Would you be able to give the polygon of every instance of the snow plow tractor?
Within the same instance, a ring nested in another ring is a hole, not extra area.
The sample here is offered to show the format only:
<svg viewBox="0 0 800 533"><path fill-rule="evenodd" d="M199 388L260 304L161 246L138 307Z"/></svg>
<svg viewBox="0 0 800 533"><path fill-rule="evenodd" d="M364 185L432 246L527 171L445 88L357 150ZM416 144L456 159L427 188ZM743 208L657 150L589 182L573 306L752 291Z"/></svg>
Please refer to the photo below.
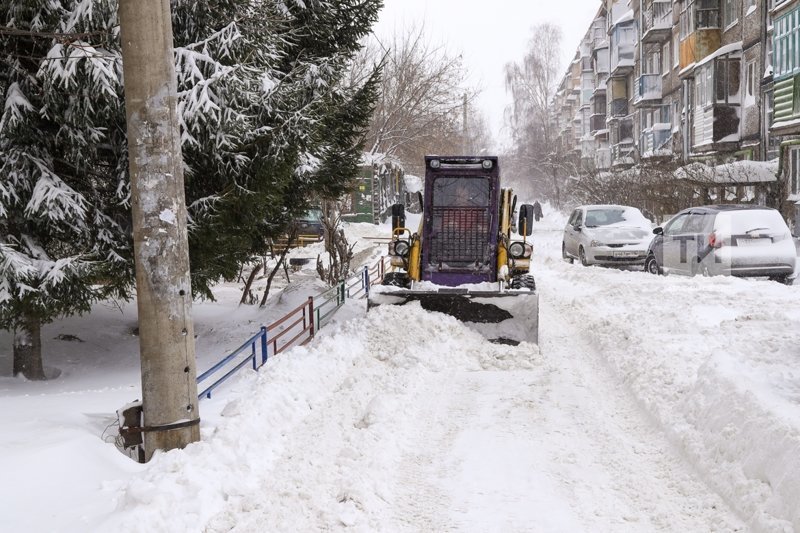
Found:
<svg viewBox="0 0 800 533"><path fill-rule="evenodd" d="M534 214L532 205L520 205L516 236L511 238L517 199L511 190L501 188L497 157L451 157L425 156L426 168L422 218L416 232L405 227L405 215L402 203L392 206L392 237L388 246L391 268L384 276L382 285L371 288L368 300L368 308L386 304L402 305L417 301L426 310L442 312L461 320L493 342L508 344L527 342L538 344L538 297L533 276L529 272L533 246L526 238L531 235Z"/></svg>

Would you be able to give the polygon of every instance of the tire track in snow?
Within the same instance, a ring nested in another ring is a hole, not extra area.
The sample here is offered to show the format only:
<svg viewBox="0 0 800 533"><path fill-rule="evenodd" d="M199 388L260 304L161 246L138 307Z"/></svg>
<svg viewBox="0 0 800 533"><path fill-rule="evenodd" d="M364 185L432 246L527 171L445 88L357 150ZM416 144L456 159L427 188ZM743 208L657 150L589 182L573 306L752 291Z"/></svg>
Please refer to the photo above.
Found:
<svg viewBox="0 0 800 533"><path fill-rule="evenodd" d="M552 364L561 367L553 374L555 398L568 422L563 429L568 447L555 453L554 462L574 460L580 471L589 474L570 482L575 499L590 502L582 513L593 531L741 531L745 528L739 517L696 474L694 470L671 445L666 437L637 403L626 387L615 378L589 339L590 333L571 319L571 304L560 297L559 280L552 278L542 284L544 350ZM591 454L580 454L581 446L573 448L572 443L591 444Z"/></svg>

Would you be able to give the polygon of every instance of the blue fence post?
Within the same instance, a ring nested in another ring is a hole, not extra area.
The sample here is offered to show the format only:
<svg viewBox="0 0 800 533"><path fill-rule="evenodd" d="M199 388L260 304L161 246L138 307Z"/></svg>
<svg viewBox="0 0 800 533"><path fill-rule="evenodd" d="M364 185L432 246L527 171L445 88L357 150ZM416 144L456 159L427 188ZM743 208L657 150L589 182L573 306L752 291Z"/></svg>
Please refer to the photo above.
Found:
<svg viewBox="0 0 800 533"><path fill-rule="evenodd" d="M262 361L262 365L266 363L268 358L267 333L267 329L266 326L261 326L261 339Z"/></svg>
<svg viewBox="0 0 800 533"><path fill-rule="evenodd" d="M369 297L370 281L369 273L369 269L366 265L363 270L363 284L365 293L365 297Z"/></svg>
<svg viewBox="0 0 800 533"><path fill-rule="evenodd" d="M314 306L313 297L309 296L307 302L309 310L310 332L310 336L313 338L316 332L315 329L314 310ZM319 328L319 319L317 319L317 328Z"/></svg>

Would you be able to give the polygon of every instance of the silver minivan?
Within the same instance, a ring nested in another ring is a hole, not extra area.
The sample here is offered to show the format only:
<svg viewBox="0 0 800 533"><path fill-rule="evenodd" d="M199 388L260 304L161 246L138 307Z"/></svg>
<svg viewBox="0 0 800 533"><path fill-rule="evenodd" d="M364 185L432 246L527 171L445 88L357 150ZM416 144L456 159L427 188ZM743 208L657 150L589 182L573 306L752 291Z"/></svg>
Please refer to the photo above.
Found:
<svg viewBox="0 0 800 533"><path fill-rule="evenodd" d="M797 259L797 253L790 231L778 210L762 206L722 204L689 208L678 213L666 224L653 230L655 237L650 245L645 263L645 270L654 274L712 275L751 276L768 277L777 281L786 282L793 276Z"/></svg>

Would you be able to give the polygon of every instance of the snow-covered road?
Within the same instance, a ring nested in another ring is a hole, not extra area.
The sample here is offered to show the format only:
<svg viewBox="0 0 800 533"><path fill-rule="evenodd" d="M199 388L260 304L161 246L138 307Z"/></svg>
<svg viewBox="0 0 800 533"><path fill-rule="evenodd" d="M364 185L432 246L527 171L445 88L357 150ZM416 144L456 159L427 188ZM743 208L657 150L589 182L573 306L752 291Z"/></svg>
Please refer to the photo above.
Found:
<svg viewBox="0 0 800 533"><path fill-rule="evenodd" d="M800 531L800 374L797 370L800 336L799 287L755 280L655 277L645 273L569 265L560 259L560 218L537 226L535 268L540 294L540 347L493 345L454 319L410 306L382 306L365 315L362 303L351 301L311 344L274 358L258 373L246 372L201 407L203 440L187 449L157 455L148 465L132 465L120 455L117 465L92 473L102 481L97 488L64 496L80 513L64 510L58 520L11 514L9 525L34 524L27 530L216 532L305 531L401 532L432 531L499 532ZM228 337L240 311L216 312L201 306L201 340L214 329ZM91 448L84 459L78 452L64 472L92 462ZM59 394L50 409L69 409L71 396ZM74 330L89 344L93 330ZM12 469L13 457L3 457L0 465ZM362 236L377 228L355 225ZM367 246L361 255L373 261Z"/></svg>

